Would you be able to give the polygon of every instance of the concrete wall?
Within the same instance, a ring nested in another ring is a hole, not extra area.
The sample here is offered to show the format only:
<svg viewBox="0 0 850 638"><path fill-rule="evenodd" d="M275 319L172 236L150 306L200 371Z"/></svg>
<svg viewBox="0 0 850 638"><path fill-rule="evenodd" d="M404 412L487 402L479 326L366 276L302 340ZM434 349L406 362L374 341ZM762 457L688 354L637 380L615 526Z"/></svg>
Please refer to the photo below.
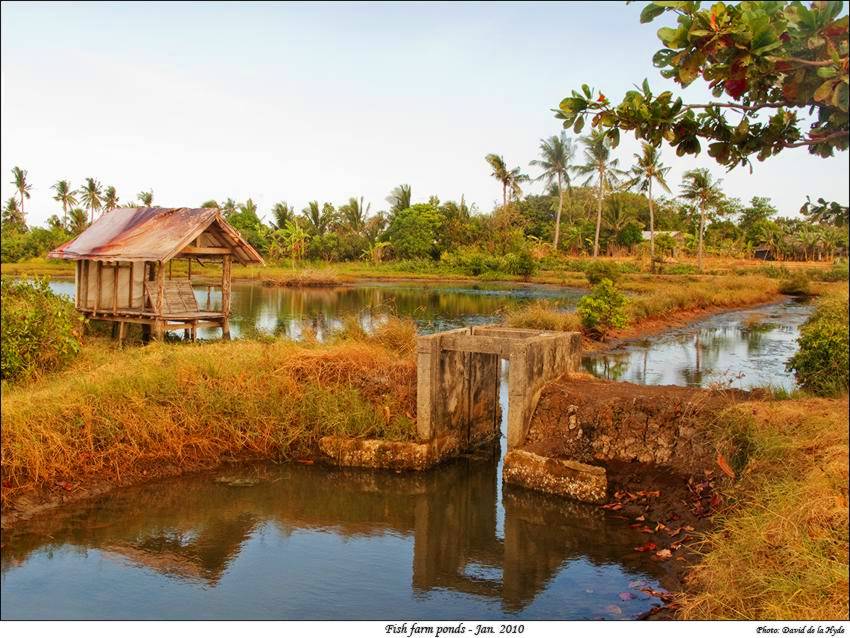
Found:
<svg viewBox="0 0 850 638"><path fill-rule="evenodd" d="M484 326L453 330L417 338L417 433L419 441L424 442L447 436L457 437L462 447L469 447L499 435L500 409L498 395L501 357L510 360L509 387L508 448L520 445L524 439L543 386L558 376L575 369L579 362L581 342L579 334Z"/></svg>

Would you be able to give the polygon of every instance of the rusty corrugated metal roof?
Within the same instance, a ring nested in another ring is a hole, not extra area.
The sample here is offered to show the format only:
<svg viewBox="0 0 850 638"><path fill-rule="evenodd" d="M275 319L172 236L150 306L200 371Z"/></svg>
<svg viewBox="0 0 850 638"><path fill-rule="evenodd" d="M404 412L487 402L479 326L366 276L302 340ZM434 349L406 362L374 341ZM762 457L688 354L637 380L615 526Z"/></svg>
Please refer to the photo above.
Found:
<svg viewBox="0 0 850 638"><path fill-rule="evenodd" d="M223 219L219 210L214 208L177 208L140 207L114 209L101 215L95 222L75 238L53 250L47 255L52 258L76 260L166 261L172 258L208 228L213 225L217 226L221 240L228 246L232 248L237 260L243 263L264 263L258 252L240 236L238 232Z"/></svg>

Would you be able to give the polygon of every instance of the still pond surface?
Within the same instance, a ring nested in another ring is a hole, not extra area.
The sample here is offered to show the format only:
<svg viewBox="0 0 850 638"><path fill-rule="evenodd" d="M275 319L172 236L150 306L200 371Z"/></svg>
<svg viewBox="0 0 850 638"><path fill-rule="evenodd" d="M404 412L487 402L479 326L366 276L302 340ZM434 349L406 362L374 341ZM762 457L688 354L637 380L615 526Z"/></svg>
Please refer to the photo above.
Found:
<svg viewBox="0 0 850 638"><path fill-rule="evenodd" d="M295 464L254 466L145 484L58 510L3 534L2 575L2 618L171 618L368 619L411 617L429 619L555 619L634 618L658 603L640 588L663 589L663 565L634 550L646 539L624 521L600 509L501 485L501 450L491 450L417 474L332 469ZM493 321L504 308L550 296L566 309L574 306L580 291L531 286L515 292L497 286L477 287L370 284L330 290L293 290L240 284L234 287L235 324L248 333L252 327L297 337L305 322L320 335L338 327L345 316L356 314L365 327L388 312L416 318L422 332ZM755 310L726 314L583 362L595 374L642 383L706 384L731 375L734 385L792 385L784 366L808 307L788 302ZM506 365L501 386L503 414L507 414Z"/></svg>

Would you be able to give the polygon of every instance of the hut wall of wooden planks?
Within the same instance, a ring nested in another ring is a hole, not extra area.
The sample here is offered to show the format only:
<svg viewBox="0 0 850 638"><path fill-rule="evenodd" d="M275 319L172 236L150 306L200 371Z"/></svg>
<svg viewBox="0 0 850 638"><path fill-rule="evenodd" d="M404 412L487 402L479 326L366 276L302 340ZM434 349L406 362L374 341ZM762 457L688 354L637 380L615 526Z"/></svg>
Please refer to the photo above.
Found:
<svg viewBox="0 0 850 638"><path fill-rule="evenodd" d="M128 323L139 323L154 339L161 339L166 331L183 329L188 338L194 339L200 326L220 327L224 338L229 338L230 298L233 261L243 264L262 263L262 257L223 218L218 209L154 208L120 208L106 213L80 235L50 253L51 258L75 260L75 306L89 318L115 322L118 340L124 340ZM221 302L218 308L211 308L209 294L205 309L199 306L192 285L192 263L208 264L221 263ZM183 273L173 277L173 261L186 259L187 267Z"/></svg>

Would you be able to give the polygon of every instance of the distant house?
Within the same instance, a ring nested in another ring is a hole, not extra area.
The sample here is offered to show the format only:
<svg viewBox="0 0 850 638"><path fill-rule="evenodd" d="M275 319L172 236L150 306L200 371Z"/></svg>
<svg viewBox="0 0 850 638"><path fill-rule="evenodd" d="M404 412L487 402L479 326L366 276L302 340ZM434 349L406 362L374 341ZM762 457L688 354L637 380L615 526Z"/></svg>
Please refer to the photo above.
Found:
<svg viewBox="0 0 850 638"><path fill-rule="evenodd" d="M115 209L104 214L79 235L49 253L48 257L75 261L75 306L89 318L117 322L119 341L124 339L127 323L142 324L147 334L152 330L154 338L161 339L165 331L183 328L194 340L198 326L222 327L222 336L229 338L231 267L234 260L242 264L263 263L262 257L222 216L217 208L177 208L140 207ZM191 283L193 261L200 263L221 262L221 309L199 309ZM171 266L174 259L185 259L188 265L186 275L172 279Z"/></svg>
<svg viewBox="0 0 850 638"><path fill-rule="evenodd" d="M753 249L753 254L755 259L763 260L768 261L775 261L775 255L772 249L766 244L761 245L757 246Z"/></svg>

